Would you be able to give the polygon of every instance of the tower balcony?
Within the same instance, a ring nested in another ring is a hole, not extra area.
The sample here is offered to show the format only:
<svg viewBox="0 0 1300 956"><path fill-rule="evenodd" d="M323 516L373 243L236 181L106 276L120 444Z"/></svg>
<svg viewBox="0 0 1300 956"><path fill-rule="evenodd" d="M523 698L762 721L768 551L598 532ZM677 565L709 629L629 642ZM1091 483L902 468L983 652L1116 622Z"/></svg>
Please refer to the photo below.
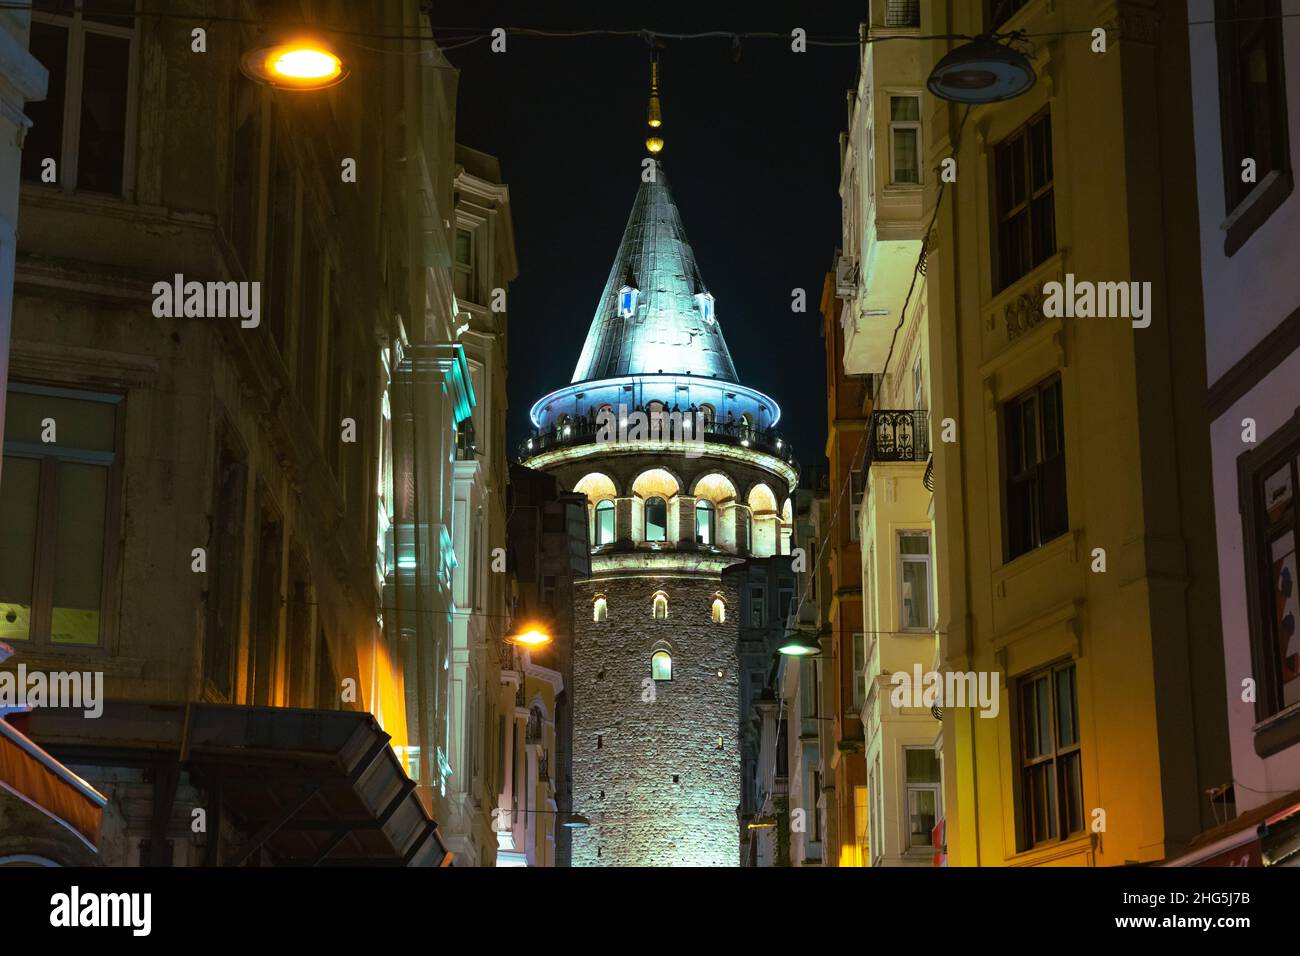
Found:
<svg viewBox="0 0 1300 956"><path fill-rule="evenodd" d="M667 423L658 433L666 444L692 440L748 448L767 453L787 461L794 461L794 450L790 443L774 428L759 428L740 421L724 422L702 419L702 439L690 434L697 425L687 425L689 417L664 413ZM526 460L548 451L595 443L610 432L609 426L602 427L594 418L578 417L546 429L535 429L530 437L518 446L520 460ZM615 431L611 445L631 434L630 425L625 434Z"/></svg>

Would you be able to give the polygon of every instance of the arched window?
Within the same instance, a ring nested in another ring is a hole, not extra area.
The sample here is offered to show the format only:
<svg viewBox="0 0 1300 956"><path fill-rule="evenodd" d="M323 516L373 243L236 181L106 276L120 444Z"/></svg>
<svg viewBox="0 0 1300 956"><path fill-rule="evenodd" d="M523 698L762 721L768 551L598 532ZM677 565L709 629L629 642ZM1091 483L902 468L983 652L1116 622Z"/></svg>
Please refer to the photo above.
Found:
<svg viewBox="0 0 1300 956"><path fill-rule="evenodd" d="M615 506L612 500L606 499L597 503L595 510L595 536L597 545L613 544L615 535Z"/></svg>
<svg viewBox="0 0 1300 956"><path fill-rule="evenodd" d="M655 496L646 500L644 508L645 524L645 540L650 541L665 541L667 529L667 505L663 497Z"/></svg>
<svg viewBox="0 0 1300 956"><path fill-rule="evenodd" d="M725 603L720 596L715 598L712 604L712 622L716 624L725 623L726 617L726 610Z"/></svg>
<svg viewBox="0 0 1300 956"><path fill-rule="evenodd" d="M716 415L715 408L711 405L706 403L699 406L699 411L702 417L706 429L711 429L714 423Z"/></svg>
<svg viewBox="0 0 1300 956"><path fill-rule="evenodd" d="M598 595L593 602L593 621L598 623L607 621L608 610L606 598L602 595Z"/></svg>
<svg viewBox="0 0 1300 956"><path fill-rule="evenodd" d="M670 681L672 677L672 659L670 653L665 650L659 650L654 653L651 660L652 668L652 678L656 681Z"/></svg>
<svg viewBox="0 0 1300 956"><path fill-rule="evenodd" d="M654 595L653 604L653 617L657 620L666 620L668 616L668 601L667 596L664 592L660 591Z"/></svg>
<svg viewBox="0 0 1300 956"><path fill-rule="evenodd" d="M696 517L696 539L698 543L712 546L715 542L714 524L715 510L714 503L705 499L699 499L696 503L695 513Z"/></svg>

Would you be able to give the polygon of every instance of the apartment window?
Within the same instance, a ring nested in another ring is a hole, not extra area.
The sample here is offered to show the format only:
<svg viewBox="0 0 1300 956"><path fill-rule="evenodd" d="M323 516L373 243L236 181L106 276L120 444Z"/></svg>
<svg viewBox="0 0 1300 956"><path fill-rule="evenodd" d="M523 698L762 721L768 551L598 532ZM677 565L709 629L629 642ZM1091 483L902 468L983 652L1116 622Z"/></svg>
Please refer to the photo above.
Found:
<svg viewBox="0 0 1300 956"><path fill-rule="evenodd" d="M903 532L899 534L900 588L900 622L902 629L913 631L928 631L932 628L930 535L928 531L916 532Z"/></svg>
<svg viewBox="0 0 1300 956"><path fill-rule="evenodd" d="M666 620L668 616L668 599L666 594L662 591L655 594L653 600L653 617L657 620Z"/></svg>
<svg viewBox="0 0 1300 956"><path fill-rule="evenodd" d="M853 673L852 706L854 715L860 714L865 700L866 652L866 636L864 632L855 632L852 639Z"/></svg>
<svg viewBox="0 0 1300 956"><path fill-rule="evenodd" d="M751 627L760 627L764 626L766 615L766 584L762 582L757 582L750 585L749 594L749 623Z"/></svg>
<svg viewBox="0 0 1300 956"><path fill-rule="evenodd" d="M1004 455L1006 534L1006 560L1010 561L1065 533L1068 529L1068 516L1064 448L1062 396L1060 378L1054 377L1004 404Z"/></svg>
<svg viewBox="0 0 1300 956"><path fill-rule="evenodd" d="M652 656L652 677L654 681L670 681L672 677L672 659L669 651L661 650L655 652Z"/></svg>
<svg viewBox="0 0 1300 956"><path fill-rule="evenodd" d="M608 617L608 604L607 599L603 596L597 596L593 603L593 622L598 623L607 621Z"/></svg>
<svg viewBox="0 0 1300 956"><path fill-rule="evenodd" d="M1239 459L1239 481L1253 674L1257 680L1256 720L1261 723L1282 711L1300 705L1300 635L1296 634L1300 611L1297 583L1297 542L1300 538L1300 415ZM1257 752L1264 757L1300 740L1300 707L1286 721L1259 729L1254 740Z"/></svg>
<svg viewBox="0 0 1300 956"><path fill-rule="evenodd" d="M1225 254L1231 256L1289 195L1294 185L1290 157L1281 10L1279 0L1217 0L1215 10L1219 73L1219 93L1226 213L1228 217ZM1254 182L1243 182L1243 161L1254 160Z"/></svg>
<svg viewBox="0 0 1300 956"><path fill-rule="evenodd" d="M933 748L905 747L904 751L906 780L906 802L909 825L907 840L907 850L929 850L932 846L932 832L937 821L940 802L940 776L939 759Z"/></svg>
<svg viewBox="0 0 1300 956"><path fill-rule="evenodd" d="M5 420L3 469L0 481L0 640L87 647L102 645L105 605L112 591L104 586L114 575L122 422L121 395L16 384L9 387Z"/></svg>
<svg viewBox="0 0 1300 956"><path fill-rule="evenodd" d="M667 524L667 506L665 500L661 497L655 496L646 500L644 508L645 526L645 537L647 541L661 542L666 540Z"/></svg>
<svg viewBox="0 0 1300 956"><path fill-rule="evenodd" d="M98 12L77 11L69 0L37 0L32 17L30 52L50 73L46 100L27 103L26 111L33 124L22 153L22 178L40 183L44 160L56 160L57 180L64 188L120 195L125 191L130 137L134 31L134 0L112 0L94 5Z"/></svg>
<svg viewBox="0 0 1300 956"><path fill-rule="evenodd" d="M458 299L474 302L476 281L475 273L476 259L476 252L473 232L466 229L458 229L456 233L455 248L455 293Z"/></svg>
<svg viewBox="0 0 1300 956"><path fill-rule="evenodd" d="M1084 831L1082 781L1075 664L1069 661L1031 674L1019 681L1019 737L1021 780L1022 849L1028 849L1045 842L1064 838Z"/></svg>
<svg viewBox="0 0 1300 956"><path fill-rule="evenodd" d="M920 0L886 0L885 13L885 27L920 27Z"/></svg>
<svg viewBox="0 0 1300 956"><path fill-rule="evenodd" d="M891 183L898 185L912 185L920 183L920 152L921 146L920 97L916 95L889 96L890 107Z"/></svg>
<svg viewBox="0 0 1300 956"><path fill-rule="evenodd" d="M1053 255L1056 251L1051 130L1050 112L1044 111L997 146L994 158L997 212L998 266L998 289L1005 288Z"/></svg>
<svg viewBox="0 0 1300 956"><path fill-rule="evenodd" d="M615 535L615 509L613 500L606 499L597 503L595 510L596 538L596 545L605 545L613 543Z"/></svg>
<svg viewBox="0 0 1300 956"><path fill-rule="evenodd" d="M793 609L795 592L793 582L788 580L781 580L778 589L778 596L779 620L783 623L788 622Z"/></svg>

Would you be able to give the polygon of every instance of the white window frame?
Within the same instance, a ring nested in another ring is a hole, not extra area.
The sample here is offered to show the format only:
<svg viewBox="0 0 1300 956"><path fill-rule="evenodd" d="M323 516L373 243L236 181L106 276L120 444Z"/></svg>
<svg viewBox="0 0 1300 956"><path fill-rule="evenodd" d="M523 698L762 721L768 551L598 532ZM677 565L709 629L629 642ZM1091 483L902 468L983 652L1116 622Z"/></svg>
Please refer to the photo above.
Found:
<svg viewBox="0 0 1300 956"><path fill-rule="evenodd" d="M922 139L923 135L921 119L921 95L919 91L908 90L888 91L886 98L889 123L889 181L892 186L912 187L924 185L923 160L924 151ZM897 177L895 138L895 132L904 129L915 130L917 147L917 182L900 182ZM894 98L903 99L911 98L917 101L917 120L893 120L892 102Z"/></svg>
<svg viewBox="0 0 1300 956"><path fill-rule="evenodd" d="M911 633L932 633L934 629L933 568L933 539L929 528L924 529L902 529L898 531L896 548L898 577L897 588L899 620L899 631ZM923 627L908 627L903 622L904 595L903 590L906 579L903 573L906 563L924 563L926 571L925 603L927 624ZM901 547L904 537L923 537L927 540L927 549L925 555L904 554Z"/></svg>
<svg viewBox="0 0 1300 956"><path fill-rule="evenodd" d="M138 32L135 27L127 28L85 19L81 11L77 10L70 16L33 10L32 21L68 29L67 67L61 152L58 162L58 186L66 192L77 190L79 145L85 44L85 33L93 33L126 39L128 43L128 66L122 183L121 194L95 193L91 195L115 196L133 202L135 197L135 142L137 134L138 100Z"/></svg>
<svg viewBox="0 0 1300 956"><path fill-rule="evenodd" d="M906 745L902 747L903 805L903 831L905 852L914 854L919 851L929 854L933 852L932 836L927 833L925 844L919 846L911 844L911 809L910 796L913 791L929 791L934 793L935 823L943 819L943 806L942 765L939 753L933 745ZM908 779L907 751L928 751L934 754L939 771L937 780L931 783L913 783Z"/></svg>
<svg viewBox="0 0 1300 956"><path fill-rule="evenodd" d="M866 674L868 669L866 632L861 631L852 633L853 696L852 701L854 713L860 714L865 704L866 698ZM861 665L859 667L859 654Z"/></svg>

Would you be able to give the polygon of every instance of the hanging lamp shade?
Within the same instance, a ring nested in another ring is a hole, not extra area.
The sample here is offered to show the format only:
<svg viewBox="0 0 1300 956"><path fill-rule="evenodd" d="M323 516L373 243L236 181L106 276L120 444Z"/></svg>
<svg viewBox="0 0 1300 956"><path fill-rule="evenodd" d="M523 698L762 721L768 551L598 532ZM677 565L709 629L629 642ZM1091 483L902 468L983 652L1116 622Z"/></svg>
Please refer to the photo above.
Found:
<svg viewBox="0 0 1300 956"><path fill-rule="evenodd" d="M256 46L244 53L240 63L241 71L251 80L280 89L309 91L327 88L342 82L349 73L348 66L331 45L315 37L297 37L287 38L268 35L261 38Z"/></svg>
<svg viewBox="0 0 1300 956"><path fill-rule="evenodd" d="M1017 97L1030 89L1036 81L1036 75L1027 57L1022 53L988 36L981 36L952 50L935 65L927 81L927 88L937 97L949 101L976 105L997 102Z"/></svg>

